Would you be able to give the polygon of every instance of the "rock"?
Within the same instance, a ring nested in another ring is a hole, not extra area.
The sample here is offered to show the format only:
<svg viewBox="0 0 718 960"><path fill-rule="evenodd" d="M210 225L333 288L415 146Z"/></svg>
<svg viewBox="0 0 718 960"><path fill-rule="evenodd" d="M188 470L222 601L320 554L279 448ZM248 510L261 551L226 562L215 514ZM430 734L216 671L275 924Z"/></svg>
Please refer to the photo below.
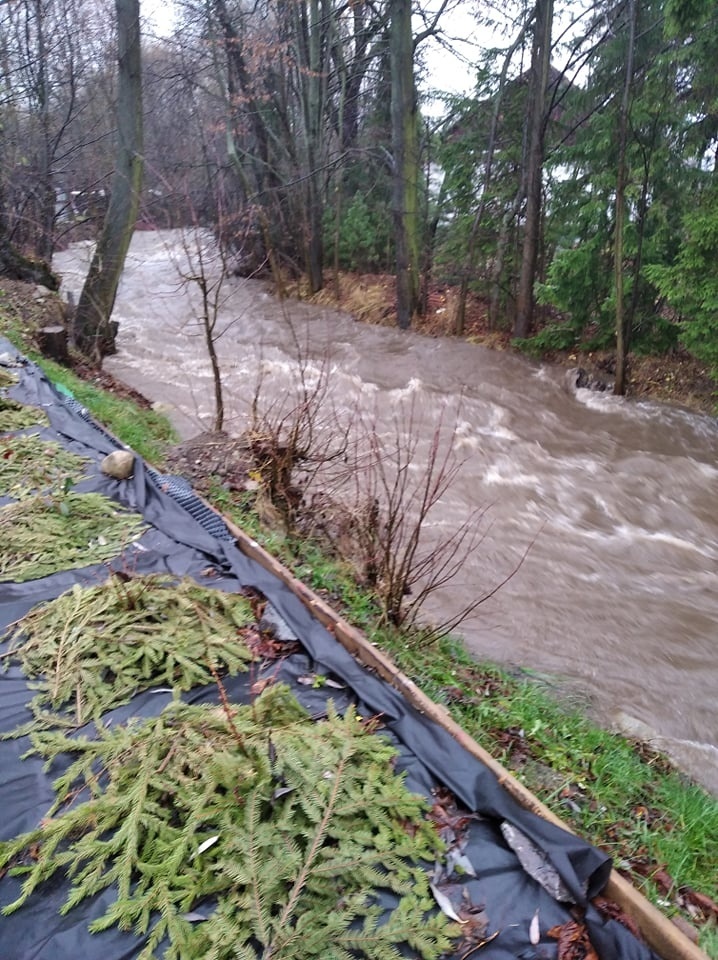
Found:
<svg viewBox="0 0 718 960"><path fill-rule="evenodd" d="M623 736L629 738L645 742L653 742L657 737L657 733L653 728L639 719L623 711L619 710L614 713L612 720L612 729Z"/></svg>
<svg viewBox="0 0 718 960"><path fill-rule="evenodd" d="M126 450L118 450L106 456L102 461L99 468L107 475L121 480L129 478L132 475L134 467L134 454Z"/></svg>
<svg viewBox="0 0 718 960"><path fill-rule="evenodd" d="M588 389L593 391L604 392L611 386L605 381L598 377L592 376L588 371L581 367L579 367L576 372L575 385L577 389Z"/></svg>

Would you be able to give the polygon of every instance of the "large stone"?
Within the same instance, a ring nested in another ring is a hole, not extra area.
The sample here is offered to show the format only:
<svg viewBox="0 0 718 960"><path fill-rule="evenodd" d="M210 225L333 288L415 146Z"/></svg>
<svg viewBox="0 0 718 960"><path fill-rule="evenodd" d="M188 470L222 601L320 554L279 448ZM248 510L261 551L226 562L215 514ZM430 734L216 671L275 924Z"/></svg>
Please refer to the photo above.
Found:
<svg viewBox="0 0 718 960"><path fill-rule="evenodd" d="M132 475L134 467L134 454L126 450L118 450L106 456L102 461L99 468L107 475L121 480L129 478Z"/></svg>

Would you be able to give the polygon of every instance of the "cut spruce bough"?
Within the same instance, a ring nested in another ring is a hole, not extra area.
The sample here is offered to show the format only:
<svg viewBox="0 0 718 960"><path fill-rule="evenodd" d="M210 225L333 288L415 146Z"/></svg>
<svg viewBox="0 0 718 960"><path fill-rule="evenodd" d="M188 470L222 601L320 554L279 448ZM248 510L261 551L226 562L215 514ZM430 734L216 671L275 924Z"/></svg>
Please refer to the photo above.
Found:
<svg viewBox="0 0 718 960"><path fill-rule="evenodd" d="M18 379L17 375L10 371L4 369L0 366L0 390L6 389L18 383Z"/></svg>
<svg viewBox="0 0 718 960"><path fill-rule="evenodd" d="M74 484L83 478L84 467L89 461L62 448L59 444L47 440L36 434L0 436L0 496L8 496L19 499L44 491L53 486L61 486L68 482Z"/></svg>
<svg viewBox="0 0 718 960"><path fill-rule="evenodd" d="M21 404L11 399L0 396L0 434L16 431L39 425L47 426L48 422L46 414L38 408Z"/></svg>
<svg viewBox="0 0 718 960"><path fill-rule="evenodd" d="M250 705L206 706L172 702L159 717L108 728L98 724L97 739L44 732L33 736L34 749L49 761L63 753L73 760L55 784L57 801L38 829L0 845L0 868L24 876L21 894L4 912L16 910L59 871L70 878L63 914L109 887L117 893L104 912L89 924L93 933L118 926L144 938L138 960L161 956L167 960L349 960L398 960L401 944L422 960L435 960L448 950L460 930L435 908L425 867L442 854L443 846L427 818L428 802L408 790L393 768L396 750L351 709L341 718L329 702L326 717L314 722L285 686L275 685ZM68 798L87 797L67 807Z"/></svg>
<svg viewBox="0 0 718 960"><path fill-rule="evenodd" d="M0 581L20 582L44 577L61 570L78 568L106 561L116 556L147 529L141 517L122 508L100 494L57 491L46 495L37 495L0 508Z"/></svg>
<svg viewBox="0 0 718 960"><path fill-rule="evenodd" d="M153 686L170 687L174 692L213 682L217 672L233 674L247 670L252 658L241 629L255 621L250 603L245 597L203 587L194 582L156 575L130 577L120 572L94 587L75 586L57 598L38 607L10 627L7 647L0 654L6 662L17 661L37 692L32 702L33 721L19 732L59 723L79 726L128 701L135 693Z"/></svg>

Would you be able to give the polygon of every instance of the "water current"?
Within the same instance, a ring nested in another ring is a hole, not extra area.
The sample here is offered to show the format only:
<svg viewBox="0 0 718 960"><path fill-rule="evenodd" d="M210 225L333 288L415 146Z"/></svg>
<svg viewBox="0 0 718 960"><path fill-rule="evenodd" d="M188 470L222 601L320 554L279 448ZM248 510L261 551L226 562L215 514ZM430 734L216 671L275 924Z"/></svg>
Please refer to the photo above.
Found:
<svg viewBox="0 0 718 960"><path fill-rule="evenodd" d="M461 627L466 644L476 655L556 678L557 687L584 696L586 709L603 724L631 725L673 756L681 766L718 794L718 421L678 407L626 400L575 388L567 371L475 345L357 323L346 315L298 303L279 303L259 281L232 278L222 286L218 328L228 432L240 433L262 369L264 390L281 395L297 377L297 343L302 346L304 373L329 368L333 404L345 411L361 406L392 436L398 410L412 410L413 431L428 438L441 420L457 427L452 444L465 463L429 525L428 536L452 529L479 507L486 507L484 537L450 587L434 598L430 616L444 620L509 574L536 537L518 572ZM199 327L196 287L181 280L188 273L181 233L168 231L135 234L113 315L120 323L117 356L106 360L106 369L163 406L184 438L211 428L213 411L211 370ZM56 257L65 290L79 291L91 251L79 243Z"/></svg>

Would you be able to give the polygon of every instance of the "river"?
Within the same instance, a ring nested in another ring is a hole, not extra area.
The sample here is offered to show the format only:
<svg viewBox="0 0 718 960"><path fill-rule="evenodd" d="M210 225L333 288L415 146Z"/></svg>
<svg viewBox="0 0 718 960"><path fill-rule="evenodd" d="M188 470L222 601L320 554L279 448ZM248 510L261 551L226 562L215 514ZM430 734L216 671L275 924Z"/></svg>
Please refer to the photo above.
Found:
<svg viewBox="0 0 718 960"><path fill-rule="evenodd" d="M557 685L582 697L589 714L606 725L647 724L658 746L718 795L718 421L675 406L626 400L573 387L566 370L475 345L358 323L345 315L295 302L278 303L259 281L232 278L222 286L218 328L228 432L242 432L261 368L264 390L280 396L296 376L298 343L306 375L329 368L333 403L343 414L359 406L390 436L399 410L411 410L414 433L429 437L441 420L456 427L453 442L463 466L431 522L437 536L485 506L484 537L454 582L431 602L430 616L444 620L510 573L535 539L522 566L460 631L475 655L556 677ZM117 355L104 361L106 369L164 407L185 439L212 426L212 375L198 326L196 287L182 282L186 259L179 231L135 233L113 315L120 323ZM91 251L87 244L77 244L55 258L65 290L79 291Z"/></svg>

